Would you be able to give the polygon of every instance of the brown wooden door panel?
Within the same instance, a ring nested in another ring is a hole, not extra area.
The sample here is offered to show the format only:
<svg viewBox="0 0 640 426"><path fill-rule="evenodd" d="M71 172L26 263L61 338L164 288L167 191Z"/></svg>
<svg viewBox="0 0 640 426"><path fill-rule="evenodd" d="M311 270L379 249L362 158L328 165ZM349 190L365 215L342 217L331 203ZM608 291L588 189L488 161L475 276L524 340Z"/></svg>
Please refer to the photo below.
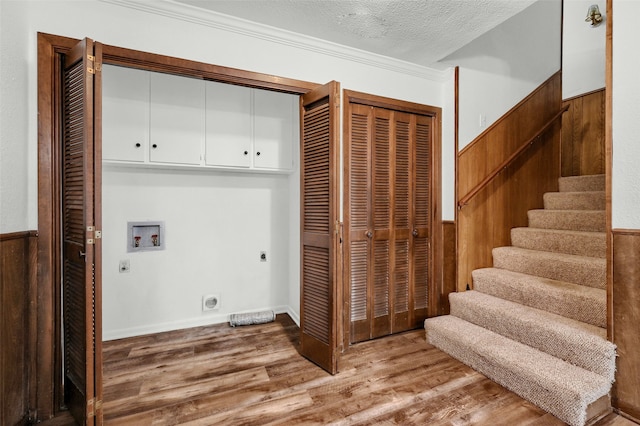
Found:
<svg viewBox="0 0 640 426"><path fill-rule="evenodd" d="M430 152L432 117L361 104L349 104L348 122L345 149L346 154L345 169L346 186L345 197L345 222L347 226L346 261L346 275L349 282L350 333L351 343L412 329L426 318L427 294L429 278L429 245L431 157Z"/></svg>
<svg viewBox="0 0 640 426"><path fill-rule="evenodd" d="M100 176L95 173L96 156L100 161L99 138L100 126L99 119L100 109L96 113L95 104L100 102L100 80L96 80L96 70L101 62L100 49L91 39L85 39L77 44L64 59L63 74L63 114L62 221L63 261L62 279L64 339L64 374L65 402L78 424L101 424L101 403L95 403L101 400L101 362L96 366L96 354L101 352L101 321L96 316L95 306L100 294L99 257L96 247L95 219L100 207L99 201L100 191L96 192L96 184L100 185ZM97 132L98 150L94 149Z"/></svg>
<svg viewBox="0 0 640 426"><path fill-rule="evenodd" d="M302 96L301 115L302 121L301 172L301 344L301 354L334 375L338 369L339 320L337 312L342 303L338 290L341 286L340 242L338 238L339 180L339 83L332 82Z"/></svg>

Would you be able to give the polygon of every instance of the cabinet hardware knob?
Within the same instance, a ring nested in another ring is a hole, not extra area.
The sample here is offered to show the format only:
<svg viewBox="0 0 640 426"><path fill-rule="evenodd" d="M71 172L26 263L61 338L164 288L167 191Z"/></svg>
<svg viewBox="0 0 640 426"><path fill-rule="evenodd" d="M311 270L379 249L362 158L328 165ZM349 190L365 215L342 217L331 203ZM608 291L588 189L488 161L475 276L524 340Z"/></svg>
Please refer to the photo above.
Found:
<svg viewBox="0 0 640 426"><path fill-rule="evenodd" d="M372 238L373 234L374 233L370 230L368 231L367 231L366 235L368 238Z"/></svg>
<svg viewBox="0 0 640 426"><path fill-rule="evenodd" d="M157 144L153 144L152 147L153 148L157 148Z"/></svg>
<svg viewBox="0 0 640 426"><path fill-rule="evenodd" d="M244 153L244 155L248 155L248 151L245 150Z"/></svg>
<svg viewBox="0 0 640 426"><path fill-rule="evenodd" d="M141 147L141 144L140 143L136 143L135 146L137 148Z"/></svg>
<svg viewBox="0 0 640 426"><path fill-rule="evenodd" d="M417 237L419 234L418 230L416 229L415 228L412 232L412 235L415 237Z"/></svg>
<svg viewBox="0 0 640 426"><path fill-rule="evenodd" d="M259 155L262 153L258 152L256 154L257 156L261 156Z"/></svg>

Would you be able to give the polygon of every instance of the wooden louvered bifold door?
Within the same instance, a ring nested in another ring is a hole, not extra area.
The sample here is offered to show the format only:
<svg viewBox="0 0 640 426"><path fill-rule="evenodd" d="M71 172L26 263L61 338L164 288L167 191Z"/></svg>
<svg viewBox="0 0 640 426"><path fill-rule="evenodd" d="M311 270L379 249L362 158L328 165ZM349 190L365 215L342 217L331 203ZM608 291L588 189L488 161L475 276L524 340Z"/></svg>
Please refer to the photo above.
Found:
<svg viewBox="0 0 640 426"><path fill-rule="evenodd" d="M338 229L339 187L339 83L333 82L302 96L301 196L301 335L300 348L302 355L314 362L332 374L338 371L338 334L340 298L338 290L341 286L340 254Z"/></svg>
<svg viewBox="0 0 640 426"><path fill-rule="evenodd" d="M100 98L99 81L96 83L96 70L100 65L99 45L87 38L76 46L64 59L62 78L63 96L62 120L63 142L62 195L62 234L63 238L62 299L64 346L64 378L65 402L77 423L92 425L102 423L101 396L101 362L95 358L101 351L100 313L96 314L96 302L100 297L100 269L96 267L96 238L101 237L96 231L96 219L99 215L99 193L95 185L100 183L99 169L95 174L95 162L100 150L93 145L100 130L99 123L95 124L96 112L95 104Z"/></svg>
<svg viewBox="0 0 640 426"><path fill-rule="evenodd" d="M345 221L347 235L345 264L349 290L350 339L352 343L416 328L426 315L428 279L429 213L429 125L431 118L360 104L350 104L346 170L346 202ZM426 153L424 161L417 157Z"/></svg>

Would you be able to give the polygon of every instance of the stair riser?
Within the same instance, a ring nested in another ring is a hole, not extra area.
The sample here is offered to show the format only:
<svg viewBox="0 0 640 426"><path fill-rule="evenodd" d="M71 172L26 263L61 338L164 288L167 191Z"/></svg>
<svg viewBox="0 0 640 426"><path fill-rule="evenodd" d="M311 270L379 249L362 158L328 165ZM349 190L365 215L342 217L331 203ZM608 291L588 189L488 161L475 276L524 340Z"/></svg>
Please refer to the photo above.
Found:
<svg viewBox="0 0 640 426"><path fill-rule="evenodd" d="M539 350L605 377L613 382L615 370L615 349L611 343L606 340L604 330L574 322L560 317L471 291L460 293L452 293L449 297L452 315Z"/></svg>
<svg viewBox="0 0 640 426"><path fill-rule="evenodd" d="M513 246L533 250L539 250L548 252L561 253L582 256L601 258L605 258L606 250L605 233L571 231L559 232L554 232L554 230L546 230L531 228L515 228L511 230L511 242Z"/></svg>
<svg viewBox="0 0 640 426"><path fill-rule="evenodd" d="M559 191L564 192L591 191L605 191L605 186L606 182L604 173L599 175L582 176L562 177L558 180L559 184Z"/></svg>
<svg viewBox="0 0 640 426"><path fill-rule="evenodd" d="M606 259L587 257L580 257L546 252L525 250L511 247L501 247L493 250L493 267L508 270L545 278L562 281L599 289L606 289Z"/></svg>
<svg viewBox="0 0 640 426"><path fill-rule="evenodd" d="M543 204L545 209L554 210L605 210L606 206L605 192L555 192L553 193L546 193L543 197Z"/></svg>
<svg viewBox="0 0 640 426"><path fill-rule="evenodd" d="M528 212L528 224L530 228L552 229L597 232L604 232L606 228L605 215L605 211L588 211L544 210L532 210Z"/></svg>

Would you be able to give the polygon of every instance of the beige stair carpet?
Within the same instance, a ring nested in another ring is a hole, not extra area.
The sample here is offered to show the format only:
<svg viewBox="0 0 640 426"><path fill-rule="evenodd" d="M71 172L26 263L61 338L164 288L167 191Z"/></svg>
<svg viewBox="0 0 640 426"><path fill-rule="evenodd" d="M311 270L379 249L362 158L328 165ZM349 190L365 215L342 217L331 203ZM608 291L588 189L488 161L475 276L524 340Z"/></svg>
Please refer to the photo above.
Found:
<svg viewBox="0 0 640 426"><path fill-rule="evenodd" d="M615 346L606 339L606 264L604 174L594 176L559 178L559 192L545 194L542 200L545 208L529 211L529 227L511 229L512 246L493 248L494 267L478 269L472 272L474 290L450 295L451 315L427 319L425 325L427 341L573 426L583 426L587 421L587 406L608 395L615 375Z"/></svg>

